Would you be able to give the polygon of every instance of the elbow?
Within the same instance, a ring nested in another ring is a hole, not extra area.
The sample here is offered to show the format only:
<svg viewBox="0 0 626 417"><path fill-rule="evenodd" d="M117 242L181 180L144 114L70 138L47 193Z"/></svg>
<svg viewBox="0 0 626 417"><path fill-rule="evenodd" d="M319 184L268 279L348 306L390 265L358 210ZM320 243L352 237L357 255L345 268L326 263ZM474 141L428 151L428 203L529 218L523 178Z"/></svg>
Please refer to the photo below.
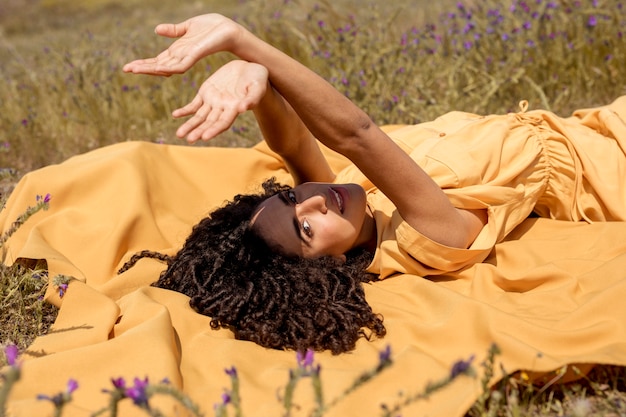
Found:
<svg viewBox="0 0 626 417"><path fill-rule="evenodd" d="M459 241L456 243L457 247L467 249L472 245L484 227L488 222L488 214L486 209L457 209L461 219L459 229L463 231L459 236Z"/></svg>
<svg viewBox="0 0 626 417"><path fill-rule="evenodd" d="M364 113L358 115L342 128L336 137L335 145L330 147L347 156L365 148L371 143L373 135L379 130L370 117Z"/></svg>
<svg viewBox="0 0 626 417"><path fill-rule="evenodd" d="M454 208L455 213L431 222L430 223L431 227L421 226L421 230L418 228L415 229L436 243L452 248L461 249L466 249L470 248L488 221L487 211L483 209L475 210L467 210Z"/></svg>
<svg viewBox="0 0 626 417"><path fill-rule="evenodd" d="M372 120L367 114L363 113L356 117L356 119L353 124L352 131L348 137L353 140L359 141L364 140L370 136L372 131L377 127Z"/></svg>

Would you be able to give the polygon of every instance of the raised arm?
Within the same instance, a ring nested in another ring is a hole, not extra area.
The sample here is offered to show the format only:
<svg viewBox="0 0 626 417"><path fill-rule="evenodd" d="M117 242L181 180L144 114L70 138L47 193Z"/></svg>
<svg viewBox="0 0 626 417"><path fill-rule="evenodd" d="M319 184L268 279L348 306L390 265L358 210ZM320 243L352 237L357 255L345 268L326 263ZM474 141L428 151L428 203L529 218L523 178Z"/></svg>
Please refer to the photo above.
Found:
<svg viewBox="0 0 626 417"><path fill-rule="evenodd" d="M270 148L279 154L285 162L296 184L309 181L330 182L334 181L334 174L331 170L315 139L288 103L269 83L267 69L261 65L240 60L235 60L227 63L210 76L201 86L197 94L191 102L173 112L174 117L191 117L177 129L177 136L186 138L190 142L211 139L229 128L240 114L249 110L253 111L263 135Z"/></svg>
<svg viewBox="0 0 626 417"><path fill-rule="evenodd" d="M484 223L484 214L455 209L435 182L403 151L381 130L372 122L368 115L311 70L255 36L240 25L220 15L210 14L190 19L178 25L159 25L156 33L172 37L183 36L156 58L135 61L125 66L124 71L166 75L183 72L204 56L221 51L228 51L247 61L258 63L268 69L270 82L287 101L311 133L325 145L349 158L371 181L393 201L402 217L413 227L429 238L442 244L455 247L466 247L474 240Z"/></svg>
<svg viewBox="0 0 626 417"><path fill-rule="evenodd" d="M260 104L253 109L257 122L264 137L270 148L279 154L283 159L296 185L306 182L334 182L335 175L321 151L316 139L289 104L270 84L267 92L264 96Z"/></svg>

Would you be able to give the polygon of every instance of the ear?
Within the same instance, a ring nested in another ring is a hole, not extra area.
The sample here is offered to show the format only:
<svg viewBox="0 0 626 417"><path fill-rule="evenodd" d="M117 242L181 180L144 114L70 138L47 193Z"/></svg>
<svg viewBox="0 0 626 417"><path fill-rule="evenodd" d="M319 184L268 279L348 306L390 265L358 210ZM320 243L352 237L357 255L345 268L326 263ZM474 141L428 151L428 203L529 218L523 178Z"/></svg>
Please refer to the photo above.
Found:
<svg viewBox="0 0 626 417"><path fill-rule="evenodd" d="M346 258L345 254L340 254L342 255L333 255L333 258L337 260L342 264L344 264L345 263L347 258Z"/></svg>

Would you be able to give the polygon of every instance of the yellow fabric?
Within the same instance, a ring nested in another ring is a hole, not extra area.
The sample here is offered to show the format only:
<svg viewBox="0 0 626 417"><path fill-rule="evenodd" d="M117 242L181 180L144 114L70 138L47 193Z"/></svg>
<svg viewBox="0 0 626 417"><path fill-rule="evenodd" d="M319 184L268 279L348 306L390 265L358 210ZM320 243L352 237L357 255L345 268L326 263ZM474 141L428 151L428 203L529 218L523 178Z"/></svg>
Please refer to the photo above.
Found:
<svg viewBox="0 0 626 417"><path fill-rule="evenodd" d="M390 134L447 194L457 208L488 208L488 222L470 248L465 250L445 247L418 233L401 218L392 202L353 168L344 170L337 181L359 183L369 188L368 201L376 220L379 249L369 270L383 278L400 272L423 276L439 274L457 270L485 259L495 245L534 211L541 216L559 220L626 221L626 96L609 105L578 112L572 117L562 118L543 110L504 115L479 116L460 112L451 112L429 123L394 129ZM423 204L416 197L416 204Z"/></svg>
<svg viewBox="0 0 626 417"><path fill-rule="evenodd" d="M104 148L28 174L19 184L0 216L3 231L39 195L51 193L50 210L38 213L9 240L7 262L21 258L46 259L52 277L60 273L76 276L62 300L51 287L47 298L61 307L53 332L34 341L22 365L24 375L11 394L9 407L12 416L50 415L51 404L34 399L40 393L51 395L63 390L69 377L81 384L64 416L86 416L107 404L107 397L100 389L111 387L110 378L148 377L152 382L166 378L187 394L209 415L230 381L223 369L234 366L239 370L244 411L247 416L281 415L276 393L287 381L288 369L295 366L295 353L265 349L249 342L234 340L230 330L210 330L209 319L190 310L187 296L150 286L164 266L147 258L119 277L115 271L134 253L145 248L174 254L199 218L237 193L252 191L263 179L272 176L289 181L282 163L262 144L252 149L197 148L138 143L125 143ZM378 415L380 403L395 404L399 390L409 394L421 390L426 383L446 375L454 361L476 355L475 364L482 362L492 342L502 349L496 369L550 371L569 363L626 364L626 241L626 222L583 223L548 219L527 219L490 251L484 261L428 280L407 272L366 286L367 297L374 310L384 315L388 336L372 342L360 339L354 352L337 356L319 352L325 397L329 400L362 372L378 363L378 352L390 344L395 364L370 383L362 386L327 414L333 416ZM480 393L479 380L462 377L451 387L403 411L402 415L461 416ZM608 137L623 135L623 124L601 110L581 111L577 119ZM306 381L297 391L296 402L305 416L312 401ZM549 126L559 133L581 123L557 118ZM163 399L156 405L174 416L181 407ZM348 165L346 160L328 151L334 169L340 170ZM586 175L587 161L613 157L600 153L580 157ZM123 416L145 415L127 403L119 414ZM609 177L592 189L616 186ZM442 128L455 113L433 122ZM388 128L399 139L405 128ZM494 125L478 123L481 127L493 134ZM608 202L596 212L608 213Z"/></svg>

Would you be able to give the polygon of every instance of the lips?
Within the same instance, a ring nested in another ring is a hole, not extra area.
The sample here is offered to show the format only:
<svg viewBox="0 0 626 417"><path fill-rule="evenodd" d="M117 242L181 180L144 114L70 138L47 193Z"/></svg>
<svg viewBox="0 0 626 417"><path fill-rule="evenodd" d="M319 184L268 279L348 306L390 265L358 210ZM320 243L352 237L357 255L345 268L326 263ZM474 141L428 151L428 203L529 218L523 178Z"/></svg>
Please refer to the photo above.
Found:
<svg viewBox="0 0 626 417"><path fill-rule="evenodd" d="M332 198L333 198L341 214L344 210L344 199L343 195L339 189L339 191L334 189L335 188L330 188Z"/></svg>

